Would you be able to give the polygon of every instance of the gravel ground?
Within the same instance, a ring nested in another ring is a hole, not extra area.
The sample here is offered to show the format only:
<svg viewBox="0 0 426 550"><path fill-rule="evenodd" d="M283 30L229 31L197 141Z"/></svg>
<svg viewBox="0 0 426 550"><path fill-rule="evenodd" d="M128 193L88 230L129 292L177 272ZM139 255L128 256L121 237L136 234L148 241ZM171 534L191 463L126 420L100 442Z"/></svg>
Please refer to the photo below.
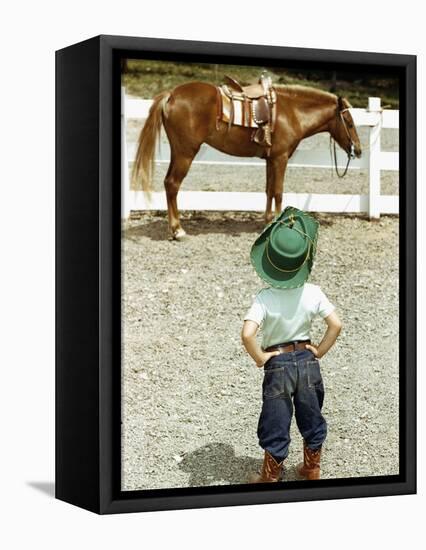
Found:
<svg viewBox="0 0 426 550"><path fill-rule="evenodd" d="M165 488L245 483L249 474L261 465L262 452L257 443L256 430L261 403L262 371L256 368L241 346L239 335L244 315L258 289L263 286L249 263L249 250L262 225L261 213L187 213L181 216L189 239L179 243L167 240L166 214L147 213L128 222L122 233L123 265L123 291L122 454L123 460L122 487L126 490ZM339 478L398 474L398 217L383 217L376 223L359 216L318 216L321 224L317 258L310 280L321 286L338 309L345 326L336 345L321 361L326 394L323 412L329 427L322 463L322 478ZM284 481L295 479L294 467L301 458L302 440L293 421L291 447ZM318 342L323 330L323 322L314 323L312 338Z"/></svg>

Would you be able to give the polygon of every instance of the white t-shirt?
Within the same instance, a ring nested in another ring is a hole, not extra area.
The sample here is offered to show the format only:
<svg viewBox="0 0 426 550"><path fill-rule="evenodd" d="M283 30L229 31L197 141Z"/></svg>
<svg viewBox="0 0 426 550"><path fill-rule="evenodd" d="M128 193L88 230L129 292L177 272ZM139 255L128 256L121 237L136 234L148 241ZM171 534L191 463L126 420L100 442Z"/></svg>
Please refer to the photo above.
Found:
<svg viewBox="0 0 426 550"><path fill-rule="evenodd" d="M312 320L317 314L323 318L327 317L335 308L329 301L319 286L307 283L300 287L287 289L273 288L265 288L259 291L246 315L244 320L251 320L261 326L263 335L262 342L263 349L278 344L298 340L310 340L310 331Z"/></svg>

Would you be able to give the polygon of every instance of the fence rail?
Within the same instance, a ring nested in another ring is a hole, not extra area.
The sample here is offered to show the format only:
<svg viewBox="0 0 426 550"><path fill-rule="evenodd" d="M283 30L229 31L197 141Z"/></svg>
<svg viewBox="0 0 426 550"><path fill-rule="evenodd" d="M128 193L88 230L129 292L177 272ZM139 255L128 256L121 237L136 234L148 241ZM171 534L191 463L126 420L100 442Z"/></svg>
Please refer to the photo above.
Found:
<svg viewBox="0 0 426 550"><path fill-rule="evenodd" d="M381 128L399 128L399 110L381 110L380 98L369 98L367 109L350 109L356 127L366 126L369 131L367 148L361 159L354 159L349 166L351 170L368 170L369 190L368 195L295 193L285 193L283 202L308 211L355 213L366 212L372 218L379 218L381 213L388 214L399 214L399 197L395 195L380 195L380 174L382 170L399 171L399 152L381 152ZM165 210L167 206L164 192L152 192L150 203L143 192L130 190L129 166L134 160L136 152L136 143L127 143L126 132L128 119L146 119L153 101L127 98L123 88L122 93L122 217L127 218L132 210ZM230 210L263 211L265 202L265 193L243 192L211 192L181 191L179 195L179 209L184 210ZM266 161L259 159L232 157L203 144L193 163L202 164L237 166L264 166ZM298 168L332 168L329 150L308 150L298 149L289 161L289 165ZM163 142L156 155L156 163L168 163L170 158L169 144ZM338 166L342 168L346 165L346 154L340 150L337 156Z"/></svg>

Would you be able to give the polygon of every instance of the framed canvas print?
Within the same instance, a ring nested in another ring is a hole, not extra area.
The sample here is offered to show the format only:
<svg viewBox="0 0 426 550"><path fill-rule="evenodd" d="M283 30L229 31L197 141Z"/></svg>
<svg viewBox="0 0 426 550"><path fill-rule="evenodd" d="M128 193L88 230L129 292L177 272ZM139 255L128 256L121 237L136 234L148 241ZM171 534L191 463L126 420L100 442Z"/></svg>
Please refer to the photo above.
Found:
<svg viewBox="0 0 426 550"><path fill-rule="evenodd" d="M415 395L416 60L416 56L106 36L101 36L57 51L56 106L57 117L56 212L56 497L98 513L111 513L415 493L416 488Z"/></svg>

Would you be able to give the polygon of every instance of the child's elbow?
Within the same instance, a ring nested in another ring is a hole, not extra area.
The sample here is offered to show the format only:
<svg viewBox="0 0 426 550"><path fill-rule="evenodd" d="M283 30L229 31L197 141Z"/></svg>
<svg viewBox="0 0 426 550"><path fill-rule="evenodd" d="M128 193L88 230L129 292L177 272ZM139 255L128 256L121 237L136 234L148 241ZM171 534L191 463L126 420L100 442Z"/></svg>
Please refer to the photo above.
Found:
<svg viewBox="0 0 426 550"><path fill-rule="evenodd" d="M245 344L255 337L257 331L258 325L252 321L248 320L244 322L241 333L241 339L243 344Z"/></svg>
<svg viewBox="0 0 426 550"><path fill-rule="evenodd" d="M251 341L255 336L255 333L251 329L247 327L243 327L242 331L241 332L241 340L243 345L245 345Z"/></svg>
<svg viewBox="0 0 426 550"><path fill-rule="evenodd" d="M248 333L243 328L241 332L241 340L244 345L249 341L250 337Z"/></svg>
<svg viewBox="0 0 426 550"><path fill-rule="evenodd" d="M343 327L342 323L339 318L339 320L336 320L334 324L334 327L337 334L338 336L341 332Z"/></svg>

